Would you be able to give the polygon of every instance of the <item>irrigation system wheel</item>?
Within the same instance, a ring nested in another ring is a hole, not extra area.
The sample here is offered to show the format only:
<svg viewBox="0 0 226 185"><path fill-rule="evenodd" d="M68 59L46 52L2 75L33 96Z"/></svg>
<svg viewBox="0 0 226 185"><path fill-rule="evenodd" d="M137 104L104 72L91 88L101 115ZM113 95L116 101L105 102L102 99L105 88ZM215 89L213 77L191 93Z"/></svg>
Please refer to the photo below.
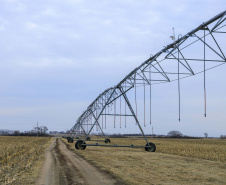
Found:
<svg viewBox="0 0 226 185"><path fill-rule="evenodd" d="M145 147L145 150L149 152L155 152L156 151L156 147L155 144L150 142L149 145L151 147ZM148 144L145 145L148 146Z"/></svg>
<svg viewBox="0 0 226 185"><path fill-rule="evenodd" d="M79 137L76 137L76 139L79 139Z"/></svg>
<svg viewBox="0 0 226 185"><path fill-rule="evenodd" d="M86 140L89 141L92 139L90 137L86 137Z"/></svg>
<svg viewBox="0 0 226 185"><path fill-rule="evenodd" d="M106 140L105 138L105 143L111 143L110 139L108 137Z"/></svg>
<svg viewBox="0 0 226 185"><path fill-rule="evenodd" d="M84 150L86 147L86 145L81 145L83 144L87 144L82 140L78 140L75 144L75 148L79 150L79 149Z"/></svg>
<svg viewBox="0 0 226 185"><path fill-rule="evenodd" d="M74 140L72 139L74 138L68 137L67 136L68 143L73 143Z"/></svg>

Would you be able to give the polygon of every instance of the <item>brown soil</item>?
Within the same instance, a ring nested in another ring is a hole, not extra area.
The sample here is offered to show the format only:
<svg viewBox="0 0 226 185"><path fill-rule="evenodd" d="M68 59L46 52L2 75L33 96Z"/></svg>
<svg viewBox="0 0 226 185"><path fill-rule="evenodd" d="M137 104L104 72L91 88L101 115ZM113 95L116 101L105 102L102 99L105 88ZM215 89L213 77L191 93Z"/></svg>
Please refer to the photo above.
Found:
<svg viewBox="0 0 226 185"><path fill-rule="evenodd" d="M61 139L55 138L49 147L46 152L45 161L43 166L41 170L40 176L37 180L37 185L92 185L96 185L105 184L112 185L118 183L114 179L106 174L102 173L95 168L86 161L68 149L64 143Z"/></svg>

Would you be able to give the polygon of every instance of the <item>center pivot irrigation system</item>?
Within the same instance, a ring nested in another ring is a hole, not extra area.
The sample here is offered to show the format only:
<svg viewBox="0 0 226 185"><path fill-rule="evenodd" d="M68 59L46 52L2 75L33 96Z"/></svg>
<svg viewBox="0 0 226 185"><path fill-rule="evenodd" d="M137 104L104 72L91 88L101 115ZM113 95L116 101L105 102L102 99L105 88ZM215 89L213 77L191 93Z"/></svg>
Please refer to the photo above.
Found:
<svg viewBox="0 0 226 185"><path fill-rule="evenodd" d="M77 120L75 125L71 128L70 133L77 135L83 133L85 138L76 141L75 146L78 149L84 149L88 146L122 147L145 148L146 151L154 152L156 148L155 144L148 141L145 135L138 117L138 105L137 96L143 94L144 98L143 104L144 116L140 119L144 124L144 128L146 125L145 116L147 104L148 104L148 111L150 118L150 125L151 123L151 103L152 85L162 83L176 81L178 86L178 102L179 106L178 110L179 120L180 122L180 79L192 76L199 73L203 72L204 92L204 116L206 116L206 71L226 63L226 58L224 52L226 49L226 38L224 34L226 33L226 11L224 11L199 26L186 34L184 36L180 35L176 39L174 34L172 37L173 42L154 55L153 55L132 71L116 85L107 89L94 100ZM104 134L103 129L106 128L106 123L114 123L114 128L116 124L116 117L120 124L120 128L126 125L129 119L133 119L140 130L146 142L146 146L140 146L128 145L124 146L120 145L97 144L86 144L86 141L91 140L89 136L94 128L100 131L105 138L104 143L110 143L110 139ZM67 137L68 141L73 142L73 138L71 137ZM142 93L138 92L138 87L142 87ZM147 100L147 90L150 94ZM130 100L132 96L133 101Z"/></svg>

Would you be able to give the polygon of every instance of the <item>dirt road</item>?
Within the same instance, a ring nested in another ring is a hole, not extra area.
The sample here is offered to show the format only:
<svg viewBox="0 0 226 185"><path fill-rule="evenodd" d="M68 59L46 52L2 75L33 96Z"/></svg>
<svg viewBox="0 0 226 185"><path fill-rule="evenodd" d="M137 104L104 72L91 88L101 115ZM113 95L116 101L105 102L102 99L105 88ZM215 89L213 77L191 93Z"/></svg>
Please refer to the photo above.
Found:
<svg viewBox="0 0 226 185"><path fill-rule="evenodd" d="M37 180L37 185L94 185L110 185L117 184L115 180L109 176L98 171L95 167L91 166L88 162L78 156L67 148L60 138L55 138L49 147L46 152L44 165L43 165L40 176Z"/></svg>

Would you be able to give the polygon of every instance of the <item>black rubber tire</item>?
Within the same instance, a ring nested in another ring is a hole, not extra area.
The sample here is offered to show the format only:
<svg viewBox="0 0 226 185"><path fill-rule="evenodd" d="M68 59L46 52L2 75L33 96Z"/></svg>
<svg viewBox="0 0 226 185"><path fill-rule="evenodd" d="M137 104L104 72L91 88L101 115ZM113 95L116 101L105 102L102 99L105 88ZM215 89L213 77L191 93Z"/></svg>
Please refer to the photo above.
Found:
<svg viewBox="0 0 226 185"><path fill-rule="evenodd" d="M86 147L86 145L81 145L83 144L87 144L82 140L78 140L75 144L75 148L79 150L79 149L84 150Z"/></svg>
<svg viewBox="0 0 226 185"><path fill-rule="evenodd" d="M111 143L110 139L108 137L106 140L105 138L105 143Z"/></svg>
<svg viewBox="0 0 226 185"><path fill-rule="evenodd" d="M155 144L150 142L149 145L150 147L151 145L151 148L147 147L145 147L145 150L149 152L155 152L156 151L156 147ZM148 146L148 144L145 145Z"/></svg>
<svg viewBox="0 0 226 185"><path fill-rule="evenodd" d="M89 141L92 139L90 137L86 137L86 140Z"/></svg>
<svg viewBox="0 0 226 185"><path fill-rule="evenodd" d="M72 139L74 138L68 137L67 136L68 143L73 143L74 140Z"/></svg>
<svg viewBox="0 0 226 185"><path fill-rule="evenodd" d="M76 137L76 139L79 139L79 137Z"/></svg>

